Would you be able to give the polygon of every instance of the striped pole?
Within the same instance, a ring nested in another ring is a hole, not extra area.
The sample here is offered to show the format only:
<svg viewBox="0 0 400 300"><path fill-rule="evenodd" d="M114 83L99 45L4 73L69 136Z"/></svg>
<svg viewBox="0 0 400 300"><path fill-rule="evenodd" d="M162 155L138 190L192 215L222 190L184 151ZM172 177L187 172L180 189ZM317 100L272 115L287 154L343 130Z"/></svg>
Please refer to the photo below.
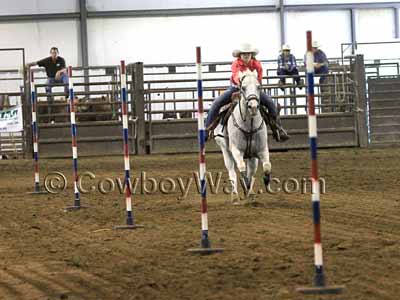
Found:
<svg viewBox="0 0 400 300"><path fill-rule="evenodd" d="M34 169L34 191L30 194L42 194L47 192L41 191L40 187L39 164L38 141L38 137L37 114L37 98L35 89L34 76L33 71L30 71L30 81L31 95L31 99L32 127L32 135L33 147Z"/></svg>
<svg viewBox="0 0 400 300"><path fill-rule="evenodd" d="M74 191L74 205L65 208L65 210L76 210L82 208L80 201L80 194L78 188L78 162L77 139L77 132L75 114L74 96L74 92L72 76L72 67L70 66L68 67L69 85L69 107L70 113L71 129L72 149L73 169Z"/></svg>
<svg viewBox="0 0 400 300"><path fill-rule="evenodd" d="M198 130L199 152L199 171L201 190L201 223L202 227L201 242L201 246L204 248L209 248L210 244L208 236L208 212L206 192L206 184L205 175L206 171L205 152L205 130L204 119L203 98L202 77L201 54L201 48L197 46L196 51L196 58L197 80L198 102Z"/></svg>
<svg viewBox="0 0 400 300"><path fill-rule="evenodd" d="M129 132L128 115L127 92L126 71L126 67L125 62L123 59L120 63L121 97L123 132L124 165L125 179L125 193L126 207L127 217L125 226L116 226L115 229L134 229L142 226L135 223L134 216L132 210L132 193L131 188L130 169L129 146Z"/></svg>
<svg viewBox="0 0 400 300"><path fill-rule="evenodd" d="M317 121L315 112L314 91L314 55L312 49L312 32L308 30L306 34L307 38L306 66L308 113L308 124L311 158L312 197L311 195L313 213L314 235L314 263L315 267L314 286L313 288L299 288L298 291L309 294L336 294L342 292L343 288L338 286L332 287L327 287L326 285L323 264L323 259L321 239L320 212L320 194L318 177L317 150Z"/></svg>
<svg viewBox="0 0 400 300"><path fill-rule="evenodd" d="M320 196L318 176L317 153L317 122L315 113L314 92L314 58L312 50L312 35L311 31L307 31L307 47L306 62L307 82L308 118L309 135L311 156L311 167L312 189L313 218L314 226L314 247L315 277L315 286L324 286L325 282L323 268L323 261L321 240L320 219Z"/></svg>
<svg viewBox="0 0 400 300"><path fill-rule="evenodd" d="M204 120L203 97L202 77L201 54L201 48L196 46L196 58L197 80L198 106L198 130L199 152L199 172L201 191L201 229L201 249L189 249L189 251L196 253L207 254L217 252L221 252L224 250L220 248L211 248L211 246L208 234L208 213L206 191L206 180L205 176L206 172L205 151L205 129Z"/></svg>

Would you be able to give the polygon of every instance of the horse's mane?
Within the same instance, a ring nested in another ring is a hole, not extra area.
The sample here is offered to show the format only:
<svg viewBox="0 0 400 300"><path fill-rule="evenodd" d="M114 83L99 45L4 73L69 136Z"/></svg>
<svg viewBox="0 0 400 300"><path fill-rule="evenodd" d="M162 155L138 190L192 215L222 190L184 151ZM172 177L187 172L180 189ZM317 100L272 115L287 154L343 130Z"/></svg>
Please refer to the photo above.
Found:
<svg viewBox="0 0 400 300"><path fill-rule="evenodd" d="M242 79L242 78L246 76L247 77L252 77L257 78L258 75L256 70L252 71L248 69L242 72L240 72L240 76L239 77L241 81Z"/></svg>

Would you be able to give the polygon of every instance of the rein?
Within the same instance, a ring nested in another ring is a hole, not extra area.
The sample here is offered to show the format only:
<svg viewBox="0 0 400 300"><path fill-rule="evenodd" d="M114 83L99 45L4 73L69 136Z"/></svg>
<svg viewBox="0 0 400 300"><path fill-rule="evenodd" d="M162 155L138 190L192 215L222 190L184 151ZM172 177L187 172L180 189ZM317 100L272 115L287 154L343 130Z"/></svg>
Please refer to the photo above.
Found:
<svg viewBox="0 0 400 300"><path fill-rule="evenodd" d="M245 135L246 139L246 150L244 154L244 157L250 157L251 153L251 145L253 138L254 134L261 130L263 128L264 122L261 118L261 124L256 128L254 128L254 122L253 124L254 119L255 118L251 117L251 127L249 131L245 130L246 129L241 128L236 119L234 113L232 113L232 117L233 125L237 128ZM240 85L239 89L241 97L243 97L245 101L246 104L250 101L254 99L260 102L260 98L255 94L252 94L247 97L246 96L242 86L243 79L247 76L246 75L241 78ZM241 118L243 122L246 122L246 114L245 112L245 117L243 117L242 108L242 99L240 99L239 102L239 110Z"/></svg>
<svg viewBox="0 0 400 300"><path fill-rule="evenodd" d="M262 129L264 124L264 121L262 120L260 125L255 129L254 130L253 118L251 118L251 127L250 131L247 131L240 127L240 125L238 124L234 114L233 112L231 116L232 117L233 125L237 128L245 135L246 139L246 150L244 154L244 157L250 157L251 151L251 144L253 139L253 135Z"/></svg>

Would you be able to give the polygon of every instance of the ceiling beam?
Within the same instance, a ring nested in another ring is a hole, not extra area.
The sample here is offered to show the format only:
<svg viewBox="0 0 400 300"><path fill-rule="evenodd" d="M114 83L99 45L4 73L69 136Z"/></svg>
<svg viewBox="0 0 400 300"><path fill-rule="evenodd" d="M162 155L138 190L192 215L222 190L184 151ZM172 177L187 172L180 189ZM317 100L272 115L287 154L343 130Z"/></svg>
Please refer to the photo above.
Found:
<svg viewBox="0 0 400 300"><path fill-rule="evenodd" d="M204 8L176 9L162 9L140 10L100 11L96 11L88 12L88 18L104 18L127 17L160 17L183 16L189 16L212 15L241 14L273 12L277 11L277 8L274 6L248 6L244 7L226 7Z"/></svg>
<svg viewBox="0 0 400 300"><path fill-rule="evenodd" d="M370 9L389 8L400 7L400 2L382 2L362 3L358 3L336 4L325 4L291 5L286 5L285 8L288 11L324 11L328 10L361 9Z"/></svg>
<svg viewBox="0 0 400 300"><path fill-rule="evenodd" d="M106 18L129 17L160 17L183 16L218 15L241 14L263 13L270 12L280 12L280 9L287 11L322 11L352 9L367 9L390 8L400 8L400 2L390 2L355 3L340 4L284 5L278 9L275 5L259 6L246 6L224 7L195 8L173 9L160 9L138 10L122 10L100 11L87 11L87 18ZM59 13L37 14L11 15L0 15L0 22L33 21L44 20L67 19L81 19L80 12L76 13Z"/></svg>
<svg viewBox="0 0 400 300"><path fill-rule="evenodd" d="M47 14L40 14L12 15L0 15L0 22L8 22L10 23L18 21L28 21L45 20L66 19L79 19L80 15L79 13L51 13Z"/></svg>

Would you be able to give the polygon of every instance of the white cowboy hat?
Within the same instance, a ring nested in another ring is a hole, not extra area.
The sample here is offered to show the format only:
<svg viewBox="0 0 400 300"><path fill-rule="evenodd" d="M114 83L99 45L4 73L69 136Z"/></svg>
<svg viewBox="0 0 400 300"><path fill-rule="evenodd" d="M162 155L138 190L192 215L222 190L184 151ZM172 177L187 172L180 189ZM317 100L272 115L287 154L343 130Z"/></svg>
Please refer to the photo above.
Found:
<svg viewBox="0 0 400 300"><path fill-rule="evenodd" d="M258 54L259 52L259 50L251 45L250 43L244 43L240 45L239 49L234 50L232 53L233 57L239 57L241 53L253 53L254 56Z"/></svg>
<svg viewBox="0 0 400 300"><path fill-rule="evenodd" d="M322 46L318 43L319 42L314 40L312 43L312 47L315 48L319 48Z"/></svg>
<svg viewBox="0 0 400 300"><path fill-rule="evenodd" d="M290 52L291 49L289 45L288 44L284 44L283 46L282 44L282 51L285 50L289 50Z"/></svg>

